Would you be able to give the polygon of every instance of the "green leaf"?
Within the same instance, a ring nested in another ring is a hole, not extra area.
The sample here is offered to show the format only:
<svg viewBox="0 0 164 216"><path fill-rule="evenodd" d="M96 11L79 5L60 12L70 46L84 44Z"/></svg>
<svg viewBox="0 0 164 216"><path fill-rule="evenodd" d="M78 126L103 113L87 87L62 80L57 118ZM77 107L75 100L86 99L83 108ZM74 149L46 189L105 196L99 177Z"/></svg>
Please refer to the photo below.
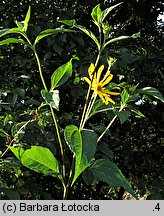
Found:
<svg viewBox="0 0 164 216"><path fill-rule="evenodd" d="M108 41L104 44L104 48L108 45L114 42L117 42L121 40L129 39L134 38L134 39L140 37L140 33L135 33L137 34L133 34L132 36L120 36L112 39Z"/></svg>
<svg viewBox="0 0 164 216"><path fill-rule="evenodd" d="M101 23L103 22L106 17L112 10L124 2L120 2L122 3L119 3L104 10L101 15L100 19Z"/></svg>
<svg viewBox="0 0 164 216"><path fill-rule="evenodd" d="M30 47L30 45L28 43L21 39L13 38L10 38L0 41L0 46L5 45L12 43L19 43Z"/></svg>
<svg viewBox="0 0 164 216"><path fill-rule="evenodd" d="M121 94L121 102L122 106L127 102L129 98L129 94L127 90L128 89L124 89Z"/></svg>
<svg viewBox="0 0 164 216"><path fill-rule="evenodd" d="M92 116L101 112L104 112L113 110L113 106L110 102L108 105L105 105L103 101L101 100L103 99L100 99L96 101L93 106L92 111L89 116L88 118L90 118Z"/></svg>
<svg viewBox="0 0 164 216"><path fill-rule="evenodd" d="M92 11L91 15L93 19L95 24L98 26L100 25L100 19L102 12L100 6L100 4L99 4L95 6Z"/></svg>
<svg viewBox="0 0 164 216"><path fill-rule="evenodd" d="M23 29L23 25L24 27L23 22L20 22L16 20L15 22L20 31L24 30Z"/></svg>
<svg viewBox="0 0 164 216"><path fill-rule="evenodd" d="M82 130L81 133L75 125L70 125L66 127L65 130L64 134L66 142L70 149L75 155L75 170L74 177L72 182L72 186L76 180L81 173L89 166L95 153L96 149L97 138L97 134L94 131L90 130Z"/></svg>
<svg viewBox="0 0 164 216"><path fill-rule="evenodd" d="M27 12L24 22L23 32L24 30L26 32L28 28L29 19L30 19L31 10L31 6L30 5Z"/></svg>
<svg viewBox="0 0 164 216"><path fill-rule="evenodd" d="M137 116L135 117L142 118L146 116L137 109L131 106L128 106L125 108L132 112L134 112Z"/></svg>
<svg viewBox="0 0 164 216"><path fill-rule="evenodd" d="M81 155L79 151L79 156L77 155L76 154L75 167L75 172L74 177L72 182L72 186L76 180L81 173L90 165L93 159L94 155L96 151L97 138L98 138L97 134L92 130L89 130L85 129L81 131L82 141L82 153ZM80 159L80 154L81 156L81 161Z"/></svg>
<svg viewBox="0 0 164 216"><path fill-rule="evenodd" d="M56 20L59 22L69 26L73 26L76 25L76 21L74 19L72 20Z"/></svg>
<svg viewBox="0 0 164 216"><path fill-rule="evenodd" d="M19 28L11 28L13 29L6 28L8 29L4 29L0 30L0 37L1 37L8 34L13 34L14 33L21 34L21 32Z"/></svg>
<svg viewBox="0 0 164 216"><path fill-rule="evenodd" d="M14 147L8 146L10 149L21 162L23 165L32 170L42 173L46 175L56 176L60 175L59 170L59 166L58 162L52 153L48 148L39 146L31 146L31 148L27 149L25 149L21 147Z"/></svg>
<svg viewBox="0 0 164 216"><path fill-rule="evenodd" d="M81 160L82 148L82 138L80 133L78 129L75 125L68 125L70 126L66 126L64 133L65 139L67 144L72 152L76 154L75 155L80 159L78 160Z"/></svg>
<svg viewBox="0 0 164 216"><path fill-rule="evenodd" d="M35 45L42 39L48 36L57 34L58 33L70 32L74 32L74 30L71 30L63 28L57 28L55 29L48 29L41 32L36 38L34 44Z"/></svg>
<svg viewBox="0 0 164 216"><path fill-rule="evenodd" d="M93 39L93 40L96 44L98 48L99 49L100 49L100 45L96 37L93 33L93 32L89 30L83 26L79 25L75 25L75 27L79 29L89 36L89 37Z"/></svg>
<svg viewBox="0 0 164 216"><path fill-rule="evenodd" d="M55 88L59 87L59 86L64 84L72 75L72 58L70 61L56 69L52 75L51 80L51 91Z"/></svg>
<svg viewBox="0 0 164 216"><path fill-rule="evenodd" d="M122 124L128 119L131 113L129 112L131 111L124 111L118 112L120 111L116 110L115 109L114 114L118 116L121 123Z"/></svg>
<svg viewBox="0 0 164 216"><path fill-rule="evenodd" d="M3 122L5 126L10 120L14 119L13 118L11 114L7 114L9 115L6 115Z"/></svg>
<svg viewBox="0 0 164 216"><path fill-rule="evenodd" d="M47 90L41 90L41 94L43 98L46 102L46 103L50 105L54 108L59 111L59 105L60 101L59 92L58 90L53 90L50 92Z"/></svg>
<svg viewBox="0 0 164 216"><path fill-rule="evenodd" d="M163 96L156 88L152 87L146 87L136 90L136 93L149 95L161 101L162 102L164 102L164 97Z"/></svg>
<svg viewBox="0 0 164 216"><path fill-rule="evenodd" d="M137 199L138 199L137 195L135 193L132 189L131 185L122 173L120 169L116 166L116 164L112 162L108 159L99 159L95 161L95 162L91 167L92 172L94 176L97 181L102 181L108 183L110 186L115 187L121 187L121 186L127 191L134 197Z"/></svg>

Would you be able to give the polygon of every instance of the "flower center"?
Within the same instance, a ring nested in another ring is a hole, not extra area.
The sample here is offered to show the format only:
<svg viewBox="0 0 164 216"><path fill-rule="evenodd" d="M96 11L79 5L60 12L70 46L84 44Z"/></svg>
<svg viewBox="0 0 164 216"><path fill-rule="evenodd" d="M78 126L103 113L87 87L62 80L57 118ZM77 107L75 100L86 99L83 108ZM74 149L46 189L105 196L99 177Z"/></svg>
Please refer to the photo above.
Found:
<svg viewBox="0 0 164 216"><path fill-rule="evenodd" d="M101 85L98 85L97 87L97 91L102 91L102 89Z"/></svg>

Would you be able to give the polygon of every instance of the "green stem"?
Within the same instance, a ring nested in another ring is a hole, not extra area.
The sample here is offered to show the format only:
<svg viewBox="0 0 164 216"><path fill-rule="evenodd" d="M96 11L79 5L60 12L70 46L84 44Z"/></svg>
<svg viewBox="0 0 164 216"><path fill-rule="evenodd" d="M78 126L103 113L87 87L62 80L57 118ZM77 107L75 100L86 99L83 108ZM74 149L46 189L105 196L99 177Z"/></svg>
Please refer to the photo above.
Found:
<svg viewBox="0 0 164 216"><path fill-rule="evenodd" d="M89 102L89 98L91 89L93 78L92 78L91 82L91 86L90 84L87 92L86 99L83 111L81 120L79 128L79 130L82 130L83 128L85 116L87 107ZM95 73L98 63L100 59L101 53L102 52L101 49L100 50L95 63L95 69L94 73Z"/></svg>
<svg viewBox="0 0 164 216"><path fill-rule="evenodd" d="M57 118L51 105L50 104L50 108L54 123L56 130L58 140L60 148L60 151L62 159L62 170L63 178L65 178L65 162L64 155L63 146L61 141L59 129L58 125ZM35 47L33 45L33 51L35 55L37 62L40 76L45 90L47 90L47 88L43 75L41 65L40 60L36 51Z"/></svg>
<svg viewBox="0 0 164 216"><path fill-rule="evenodd" d="M66 200L68 195L69 190L71 185L73 176L73 172L75 164L75 154L73 154L72 164L71 167L68 180L67 184L64 188L63 196L63 200Z"/></svg>
<svg viewBox="0 0 164 216"><path fill-rule="evenodd" d="M97 140L97 144L102 138L111 126L113 124L117 117L117 115L115 115L106 128L103 132L99 137ZM119 112L121 112L124 108L126 104L124 104L124 105L120 107Z"/></svg>

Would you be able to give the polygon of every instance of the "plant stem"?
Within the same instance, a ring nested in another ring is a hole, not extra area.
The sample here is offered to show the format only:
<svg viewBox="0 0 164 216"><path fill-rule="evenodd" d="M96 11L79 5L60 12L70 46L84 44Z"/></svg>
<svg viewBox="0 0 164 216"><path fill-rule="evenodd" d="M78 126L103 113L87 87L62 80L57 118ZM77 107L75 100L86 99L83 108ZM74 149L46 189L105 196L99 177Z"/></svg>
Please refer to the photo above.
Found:
<svg viewBox="0 0 164 216"><path fill-rule="evenodd" d="M111 126L113 124L117 117L117 115L115 115L106 128L103 132L99 137L97 140L97 144L102 138ZM119 112L121 112L124 108L126 104L124 104L124 105L120 107Z"/></svg>
<svg viewBox="0 0 164 216"><path fill-rule="evenodd" d="M65 162L64 153L63 146L61 141L59 129L58 125L57 118L51 105L50 104L50 108L54 123L56 130L58 140L60 148L60 151L62 159L62 170L63 178L65 178ZM40 60L37 53L35 49L35 47L33 47L33 51L35 55L37 62L40 76L45 90L47 90L47 88L43 75L41 65Z"/></svg>
<svg viewBox="0 0 164 216"><path fill-rule="evenodd" d="M73 172L75 165L75 152L73 155L72 163L70 171L68 180L67 184L64 188L63 196L63 200L66 200L68 195L69 189L71 185L73 176Z"/></svg>
<svg viewBox="0 0 164 216"><path fill-rule="evenodd" d="M91 86L90 84L87 92L86 99L83 111L81 120L79 128L80 131L83 129L85 116L86 114L86 110L89 102L89 98L92 84L93 78L92 78L91 82ZM95 73L98 63L100 59L101 53L102 52L101 49L100 50L95 63L95 69L94 73Z"/></svg>

